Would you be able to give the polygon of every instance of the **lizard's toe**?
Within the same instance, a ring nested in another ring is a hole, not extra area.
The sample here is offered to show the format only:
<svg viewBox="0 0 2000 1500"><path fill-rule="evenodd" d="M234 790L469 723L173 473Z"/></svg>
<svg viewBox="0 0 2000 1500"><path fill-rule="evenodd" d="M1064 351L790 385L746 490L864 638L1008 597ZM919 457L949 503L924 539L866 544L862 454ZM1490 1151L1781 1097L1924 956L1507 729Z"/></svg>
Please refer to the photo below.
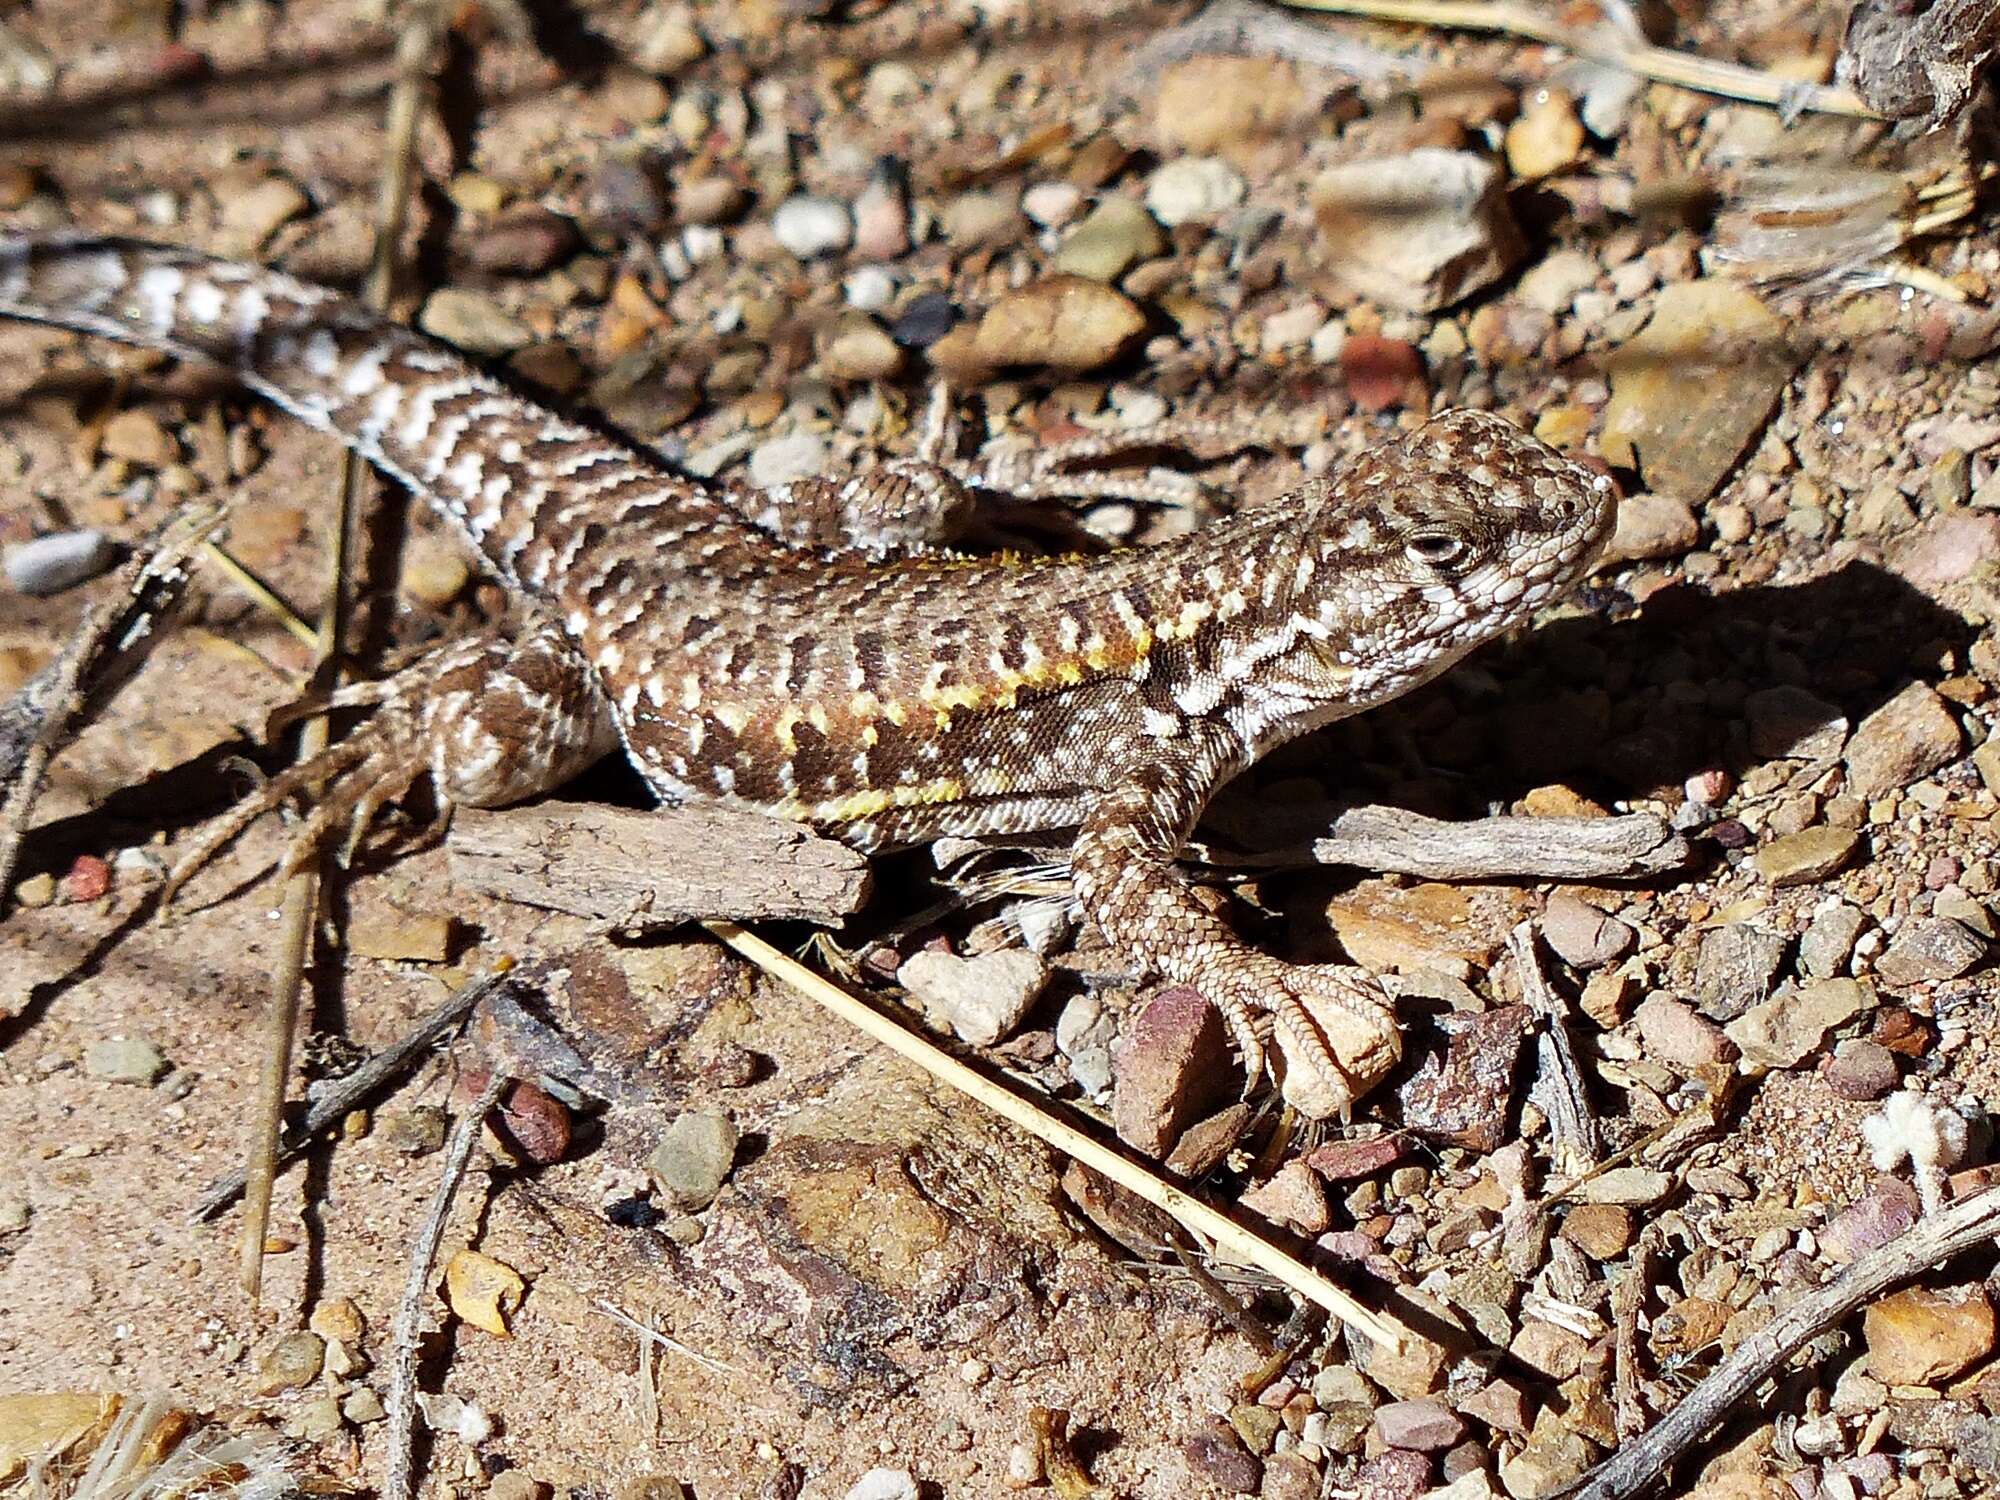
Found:
<svg viewBox="0 0 2000 1500"><path fill-rule="evenodd" d="M1365 970L1340 966L1289 966L1284 969L1283 988L1269 1001L1278 1051L1285 1065L1280 1087L1287 1102L1314 1119L1343 1113L1354 1100L1382 1079L1400 1058L1400 1037L1387 993Z"/></svg>
<svg viewBox="0 0 2000 1500"><path fill-rule="evenodd" d="M1207 975L1197 984L1221 1011L1242 1051L1250 1083L1261 1075L1266 1058L1259 1036L1259 1022L1270 1029L1280 1065L1271 1069L1285 1099L1310 1117L1323 1118L1341 1113L1391 1069L1400 1057L1400 1040L1387 994L1365 970L1341 966L1294 966L1258 954L1255 961L1231 966L1227 972Z"/></svg>

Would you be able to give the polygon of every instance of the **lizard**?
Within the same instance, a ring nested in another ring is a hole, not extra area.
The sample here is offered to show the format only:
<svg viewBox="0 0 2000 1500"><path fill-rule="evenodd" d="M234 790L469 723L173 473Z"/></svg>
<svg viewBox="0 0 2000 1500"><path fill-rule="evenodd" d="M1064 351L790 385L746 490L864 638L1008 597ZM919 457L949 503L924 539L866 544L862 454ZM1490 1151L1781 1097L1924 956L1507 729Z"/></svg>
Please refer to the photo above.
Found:
<svg viewBox="0 0 2000 1500"><path fill-rule="evenodd" d="M0 237L0 313L221 365L249 390L354 450L433 507L521 609L515 629L450 645L381 681L340 689L335 703L376 708L361 728L252 800L257 809L328 773L345 773L293 843L293 857L345 817L354 831L427 772L440 805L500 805L548 791L619 746L663 804L709 799L797 821L869 853L939 838L1075 830L1069 865L1079 908L1134 970L1193 987L1223 1015L1253 1083L1269 1068L1287 1099L1315 1117L1342 1112L1401 1056L1397 1024L1381 982L1354 965L1287 963L1247 942L1201 898L1175 861L1212 793L1276 745L1404 694L1562 596L1587 573L1608 536L1617 504L1610 479L1486 412L1449 410L1313 479L1281 500L1226 517L1171 542L1082 556L966 556L938 544L939 521L966 509L966 488L947 465L922 457L771 489L689 480L649 455L526 399L454 350L325 287L178 248L69 232Z"/></svg>

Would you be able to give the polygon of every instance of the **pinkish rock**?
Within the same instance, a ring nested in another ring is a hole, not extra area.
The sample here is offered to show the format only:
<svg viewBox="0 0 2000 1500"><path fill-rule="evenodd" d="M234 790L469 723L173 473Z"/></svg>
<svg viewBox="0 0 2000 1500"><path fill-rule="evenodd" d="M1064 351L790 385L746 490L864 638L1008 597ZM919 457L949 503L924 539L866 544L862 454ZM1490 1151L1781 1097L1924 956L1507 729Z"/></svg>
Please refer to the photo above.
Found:
<svg viewBox="0 0 2000 1500"><path fill-rule="evenodd" d="M1234 1071L1229 1065L1227 1042L1221 1016L1193 987L1177 986L1160 992L1144 1007L1128 1031L1116 1055L1112 1118L1119 1137L1134 1147L1156 1157L1164 1153L1187 1125L1215 1109Z"/></svg>
<svg viewBox="0 0 2000 1500"><path fill-rule="evenodd" d="M1329 1183L1367 1177L1394 1165L1403 1155L1402 1139L1391 1135L1369 1139L1328 1141L1308 1152L1303 1159L1308 1167Z"/></svg>
<svg viewBox="0 0 2000 1500"><path fill-rule="evenodd" d="M1633 1014L1642 1044L1651 1058L1682 1073L1692 1073L1701 1068L1733 1061L1737 1049L1719 1027L1676 998L1657 992L1641 1004Z"/></svg>
<svg viewBox="0 0 2000 1500"><path fill-rule="evenodd" d="M1896 1237L1914 1225L1922 1212L1916 1189L1902 1179L1886 1176L1878 1178L1873 1185L1850 1205L1836 1214L1819 1234L1821 1252L1836 1263L1845 1264Z"/></svg>
<svg viewBox="0 0 2000 1500"><path fill-rule="evenodd" d="M1466 1430L1464 1422L1438 1399L1420 1398L1412 1400L1391 1402L1378 1407L1375 1413L1376 1433L1389 1448L1434 1452L1448 1449L1464 1437Z"/></svg>

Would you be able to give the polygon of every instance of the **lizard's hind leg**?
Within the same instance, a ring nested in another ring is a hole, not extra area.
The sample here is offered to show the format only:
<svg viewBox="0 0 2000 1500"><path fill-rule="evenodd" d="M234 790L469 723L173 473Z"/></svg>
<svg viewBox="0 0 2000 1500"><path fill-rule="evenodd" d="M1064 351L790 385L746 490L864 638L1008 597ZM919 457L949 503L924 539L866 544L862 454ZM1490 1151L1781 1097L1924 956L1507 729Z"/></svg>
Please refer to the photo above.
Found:
<svg viewBox="0 0 2000 1500"><path fill-rule="evenodd" d="M381 809L429 775L441 817L458 805L493 807L520 801L565 783L618 744L610 710L590 669L556 625L541 621L517 638L485 636L440 648L381 681L351 685L328 696L326 708L374 707L375 713L353 733L312 758L279 774L212 823L169 871L159 905L165 911L181 886L261 816L303 792L312 797L312 809L292 839L277 873L282 880L301 868L343 827L342 862L346 862Z"/></svg>

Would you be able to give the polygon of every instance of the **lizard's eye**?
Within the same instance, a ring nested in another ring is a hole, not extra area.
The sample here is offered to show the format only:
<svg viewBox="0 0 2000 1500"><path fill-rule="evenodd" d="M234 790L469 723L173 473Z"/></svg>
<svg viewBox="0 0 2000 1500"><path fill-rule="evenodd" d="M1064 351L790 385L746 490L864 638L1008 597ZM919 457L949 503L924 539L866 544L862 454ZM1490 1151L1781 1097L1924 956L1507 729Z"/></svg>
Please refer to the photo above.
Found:
<svg viewBox="0 0 2000 1500"><path fill-rule="evenodd" d="M1416 533L1406 541L1406 553L1413 560L1435 570L1449 572L1461 568L1470 560L1472 549L1470 541L1462 533L1446 530L1435 530Z"/></svg>

